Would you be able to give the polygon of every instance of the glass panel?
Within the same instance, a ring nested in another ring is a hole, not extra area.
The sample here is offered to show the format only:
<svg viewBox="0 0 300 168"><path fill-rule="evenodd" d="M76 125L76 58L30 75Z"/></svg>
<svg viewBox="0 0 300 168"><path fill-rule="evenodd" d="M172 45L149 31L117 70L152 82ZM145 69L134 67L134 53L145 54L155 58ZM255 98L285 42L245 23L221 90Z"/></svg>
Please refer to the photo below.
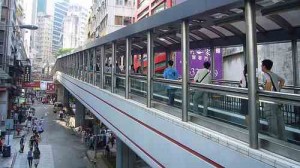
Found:
<svg viewBox="0 0 300 168"><path fill-rule="evenodd" d="M181 113L182 93L182 88L179 86L168 84L156 82L154 82L153 89L153 97L154 103L153 107L169 113L178 117L181 117ZM170 107L175 107L174 109L170 110L169 111Z"/></svg>
<svg viewBox="0 0 300 168"><path fill-rule="evenodd" d="M104 89L111 91L111 74L104 74L104 78L105 82L104 85Z"/></svg>
<svg viewBox="0 0 300 168"><path fill-rule="evenodd" d="M300 110L300 106L297 106L288 104L284 104L272 102L263 102L261 103L260 112L260 132L274 138L295 143L299 143L300 141Z"/></svg>
<svg viewBox="0 0 300 168"><path fill-rule="evenodd" d="M146 104L147 100L146 102L147 90L147 82L144 80L136 79L132 79L131 77L130 82L130 97L134 100L144 104Z"/></svg>
<svg viewBox="0 0 300 168"><path fill-rule="evenodd" d="M125 96L125 79L124 77L120 77L116 76L116 79L115 92L116 93L122 96Z"/></svg>
<svg viewBox="0 0 300 168"><path fill-rule="evenodd" d="M189 101L189 115L190 121L194 122L197 124L202 125L214 130L225 134L246 142L248 142L248 131L244 129L247 128L248 122L248 102L246 99L236 96L228 94L212 93L192 88L194 89L190 89L189 96L190 94Z"/></svg>
<svg viewBox="0 0 300 168"><path fill-rule="evenodd" d="M100 87L101 85L101 76L100 72L96 72L95 74L96 76L96 80L95 83L96 81L96 86Z"/></svg>

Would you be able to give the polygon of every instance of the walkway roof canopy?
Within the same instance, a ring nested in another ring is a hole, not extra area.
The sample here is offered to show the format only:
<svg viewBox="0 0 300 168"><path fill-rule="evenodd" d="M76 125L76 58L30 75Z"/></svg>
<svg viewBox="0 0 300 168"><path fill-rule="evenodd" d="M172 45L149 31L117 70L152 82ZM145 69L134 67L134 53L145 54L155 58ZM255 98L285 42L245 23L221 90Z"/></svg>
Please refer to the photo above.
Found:
<svg viewBox="0 0 300 168"><path fill-rule="evenodd" d="M181 35L180 24L182 20L189 20L190 30L190 48L219 47L225 46L240 45L245 43L245 39L246 25L244 17L244 0L187 0L187 1L142 20L98 39L74 50L74 53L87 49L110 43L114 41L120 42L127 37L133 38L133 52L138 52L146 49L146 39L145 32L152 29L156 37L154 43L155 51L163 51L167 48L171 50L179 50L181 45ZM268 43L294 40L300 38L300 9L300 0L256 0L256 17L257 39L257 43Z"/></svg>

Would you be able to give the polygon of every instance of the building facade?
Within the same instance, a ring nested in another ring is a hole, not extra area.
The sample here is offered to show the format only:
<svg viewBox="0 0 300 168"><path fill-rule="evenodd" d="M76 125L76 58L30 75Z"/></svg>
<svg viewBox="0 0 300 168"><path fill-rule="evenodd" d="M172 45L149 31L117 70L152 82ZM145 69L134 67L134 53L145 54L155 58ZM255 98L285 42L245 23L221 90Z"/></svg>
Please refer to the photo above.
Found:
<svg viewBox="0 0 300 168"><path fill-rule="evenodd" d="M69 2L66 0L65 1L61 1L57 2L54 3L54 10L53 25L53 29L52 48L52 52L54 56L58 51L60 49L63 47L63 29L64 19L67 14L67 13L69 6Z"/></svg>
<svg viewBox="0 0 300 168"><path fill-rule="evenodd" d="M68 10L67 15L64 19L63 34L63 48L76 48L84 44L84 42L86 39L86 31L88 15L87 9L79 5L70 5Z"/></svg>
<svg viewBox="0 0 300 168"><path fill-rule="evenodd" d="M21 95L21 85L24 67L30 65L30 62L27 57L24 45L24 36L25 30L21 30L18 26L24 24L24 10L23 8L24 0L18 0L14 1L8 0L2 0L1 12L0 29L0 103L0 122L2 122L6 119L11 117L12 115L10 112L15 102L17 96Z"/></svg>
<svg viewBox="0 0 300 168"><path fill-rule="evenodd" d="M169 8L185 1L187 0L136 0L135 7L135 16L134 14L135 22L136 22L144 18L146 18L159 12Z"/></svg>
<svg viewBox="0 0 300 168"><path fill-rule="evenodd" d="M88 40L93 40L115 31L126 26L127 25L132 23L133 22L134 12L134 1L132 0L94 0L91 8L90 15L88 21Z"/></svg>

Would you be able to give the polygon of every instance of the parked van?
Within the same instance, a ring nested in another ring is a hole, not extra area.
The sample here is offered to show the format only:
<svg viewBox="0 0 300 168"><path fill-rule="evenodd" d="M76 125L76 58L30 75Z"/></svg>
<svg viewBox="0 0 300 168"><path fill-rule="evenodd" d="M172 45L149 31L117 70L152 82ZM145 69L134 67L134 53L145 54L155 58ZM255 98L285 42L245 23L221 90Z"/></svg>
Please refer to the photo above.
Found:
<svg viewBox="0 0 300 168"><path fill-rule="evenodd" d="M55 102L54 105L53 112L55 113L61 110L63 110L63 104L60 102Z"/></svg>

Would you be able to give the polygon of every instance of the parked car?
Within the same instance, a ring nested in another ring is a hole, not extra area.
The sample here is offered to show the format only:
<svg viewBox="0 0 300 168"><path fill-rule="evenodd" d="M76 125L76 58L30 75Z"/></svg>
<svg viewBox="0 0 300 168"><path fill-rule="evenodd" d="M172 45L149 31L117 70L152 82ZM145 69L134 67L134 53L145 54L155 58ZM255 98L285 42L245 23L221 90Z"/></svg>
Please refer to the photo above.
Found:
<svg viewBox="0 0 300 168"><path fill-rule="evenodd" d="M53 112L55 113L61 111L59 110L63 110L63 104L60 102L55 102L54 105Z"/></svg>

